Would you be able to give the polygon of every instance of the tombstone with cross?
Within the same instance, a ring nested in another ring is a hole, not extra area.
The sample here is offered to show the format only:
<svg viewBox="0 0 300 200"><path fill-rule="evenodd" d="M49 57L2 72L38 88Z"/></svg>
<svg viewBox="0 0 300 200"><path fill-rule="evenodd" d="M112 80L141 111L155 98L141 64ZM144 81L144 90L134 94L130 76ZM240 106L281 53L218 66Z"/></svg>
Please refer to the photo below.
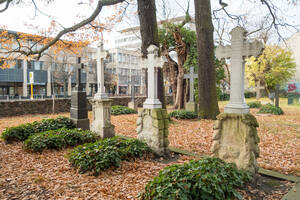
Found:
<svg viewBox="0 0 300 200"><path fill-rule="evenodd" d="M106 138L113 137L115 134L114 130L114 126L111 122L111 100L107 97L109 96L105 93L104 80L104 59L108 56L107 52L103 50L103 44L101 41L98 45L97 64L97 80L98 90L93 99L89 100L92 105L93 117L94 118L93 122L91 126L91 130L95 132L102 138Z"/></svg>
<svg viewBox="0 0 300 200"><path fill-rule="evenodd" d="M263 48L263 44L256 40L253 42L248 42L246 39L246 35L247 31L241 27L235 27L231 32L231 45L223 46L218 46L216 50L216 57L219 59L227 58L231 58L231 74L230 79L231 77L230 99L229 104L226 105L224 111L226 113L239 113L237 114L249 113L249 108L245 101L244 94L245 69L244 62L244 58L252 56L258 56L261 52Z"/></svg>
<svg viewBox="0 0 300 200"><path fill-rule="evenodd" d="M249 56L258 56L260 53L263 47L262 43L255 41L251 43L246 40L246 30L240 27L236 27L231 32L231 46L219 46L216 50L216 57L220 59L225 58L231 58L231 78L230 101L225 107L225 113L223 113L218 116L213 128L214 129L212 146L211 147L212 156L218 157L227 162L235 163L239 169L243 169L251 172L254 174L258 172L258 168L257 159L259 155L259 145L258 147L259 138L257 132L258 123L254 116L249 113L249 108L244 99L244 63L243 58Z"/></svg>
<svg viewBox="0 0 300 200"><path fill-rule="evenodd" d="M166 109L162 109L162 104L158 98L158 93L157 89L160 83L158 76L158 68L161 68L165 62L163 58L158 57L158 47L152 45L148 47L148 59L142 65L147 66L148 70L148 83L147 81L148 89L148 96L146 100L143 105L143 110L140 111L138 115L137 125L137 129L138 139L144 141L157 155L164 156L169 154L169 150L168 147L169 143L168 138L168 126L169 120Z"/></svg>
<svg viewBox="0 0 300 200"><path fill-rule="evenodd" d="M82 58L78 57L77 62L77 63L76 84L75 89L76 90L72 91L71 98L71 102L70 117L74 123L77 128L80 128L84 130L89 130L89 123L87 105L86 93L87 92L83 91L81 80L81 70L84 66L82 62L81 64L81 59Z"/></svg>
<svg viewBox="0 0 300 200"><path fill-rule="evenodd" d="M184 79L189 79L189 102L186 103L186 110L193 111L193 112L197 112L197 104L195 103L194 94L194 79L198 78L198 74L195 74L194 71L194 67L190 67L189 73L188 74L184 74Z"/></svg>
<svg viewBox="0 0 300 200"><path fill-rule="evenodd" d="M148 72L147 79L148 77L148 82L147 87L148 85L147 93L148 91L148 96L146 100L143 105L144 108L153 109L158 108L162 108L162 104L158 98L158 90L157 92L158 84L158 68L162 67L165 61L163 57L158 57L158 52L159 48L154 45L150 45L148 49L148 59L144 60L143 61L143 66L147 66Z"/></svg>

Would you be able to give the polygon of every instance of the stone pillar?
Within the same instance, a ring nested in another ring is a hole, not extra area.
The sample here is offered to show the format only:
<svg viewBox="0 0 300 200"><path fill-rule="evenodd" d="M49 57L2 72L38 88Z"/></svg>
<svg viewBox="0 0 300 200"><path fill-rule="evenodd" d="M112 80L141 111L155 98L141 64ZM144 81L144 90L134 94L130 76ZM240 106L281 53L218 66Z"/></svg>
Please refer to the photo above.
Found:
<svg viewBox="0 0 300 200"><path fill-rule="evenodd" d="M167 111L164 109L143 109L143 111L138 113L137 127L137 131L138 135L137 138L147 143L150 148L158 155L162 156L169 155L169 151L168 146L169 144L168 137L169 117L168 119Z"/></svg>
<svg viewBox="0 0 300 200"><path fill-rule="evenodd" d="M249 114L240 114L224 113L217 116L217 120L214 125L213 143L211 148L212 156L218 157L227 162L235 163L238 168L242 169L247 170L253 173L257 173L258 169L258 165L256 160L259 155L259 146L258 148L259 139L256 128L258 127L258 123L256 119L253 115Z"/></svg>
<svg viewBox="0 0 300 200"><path fill-rule="evenodd" d="M72 65L68 64L69 73L68 82L68 96L71 96L72 92L72 76L71 72L72 74L71 66Z"/></svg>
<svg viewBox="0 0 300 200"><path fill-rule="evenodd" d="M111 100L107 97L109 96L105 93L104 82L104 58L106 58L108 54L103 49L103 43L101 42L98 46L97 72L97 80L98 90L94 97L95 98L89 101L92 105L93 112L93 116L94 120L91 126L91 130L97 133L101 138L105 138L112 137L115 135L114 129L114 125L111 122Z"/></svg>
<svg viewBox="0 0 300 200"><path fill-rule="evenodd" d="M90 90L90 86L89 88L90 84L89 69L90 65L89 67L89 62L86 67L86 94L89 95L90 95L91 91Z"/></svg>
<svg viewBox="0 0 300 200"><path fill-rule="evenodd" d="M51 65L49 65L47 69L47 96L52 96L52 85L51 87L52 82L51 77Z"/></svg>
<svg viewBox="0 0 300 200"><path fill-rule="evenodd" d="M189 102L187 102L185 106L186 106L186 110L194 112L198 113L197 112L197 107L198 107L196 103L195 104L194 93L194 78L198 78L198 75L196 74L194 74L194 67L190 67L190 72L189 76L184 76L187 78L189 78Z"/></svg>
<svg viewBox="0 0 300 200"><path fill-rule="evenodd" d="M27 76L28 72L27 71L27 61L25 58L23 61L23 96L26 97L28 96L27 87Z"/></svg>
<svg viewBox="0 0 300 200"><path fill-rule="evenodd" d="M87 103L86 92L82 91L81 74L81 70L80 67L77 71L77 83L74 91L72 91L71 102L70 118L71 118L77 128L80 128L84 130L89 130L89 121L88 116ZM80 59L78 59L78 63L80 63Z"/></svg>
<svg viewBox="0 0 300 200"><path fill-rule="evenodd" d="M245 33L246 33L245 29L239 27L232 29L231 34L231 75L230 80L231 78L230 99L229 104L225 105L224 112L227 113L237 113L244 114L249 113L249 106L246 104L244 94L244 81L245 77L244 72L245 67L243 64L243 54L245 38Z"/></svg>

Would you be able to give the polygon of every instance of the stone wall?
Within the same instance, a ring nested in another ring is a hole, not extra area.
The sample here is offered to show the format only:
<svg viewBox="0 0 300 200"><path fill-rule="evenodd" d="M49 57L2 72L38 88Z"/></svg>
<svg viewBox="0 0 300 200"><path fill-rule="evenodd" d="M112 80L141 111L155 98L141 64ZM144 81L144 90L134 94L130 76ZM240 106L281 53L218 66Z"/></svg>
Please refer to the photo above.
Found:
<svg viewBox="0 0 300 200"><path fill-rule="evenodd" d="M0 101L0 117L5 117L21 115L30 114L45 114L52 113L53 111L53 100L51 99L44 99L42 100L29 100L7 101ZM66 98L68 99L55 99L55 113L65 112L69 112L70 110L70 98ZM121 105L128 106L128 104L131 100L131 97L123 96L121 97L111 97L112 101L112 105ZM136 97L135 99L139 107L141 107L146 98L147 97ZM172 96L167 96L166 99L167 105L168 103L169 105L172 100ZM91 111L92 107L90 103L88 101L87 105L89 110Z"/></svg>

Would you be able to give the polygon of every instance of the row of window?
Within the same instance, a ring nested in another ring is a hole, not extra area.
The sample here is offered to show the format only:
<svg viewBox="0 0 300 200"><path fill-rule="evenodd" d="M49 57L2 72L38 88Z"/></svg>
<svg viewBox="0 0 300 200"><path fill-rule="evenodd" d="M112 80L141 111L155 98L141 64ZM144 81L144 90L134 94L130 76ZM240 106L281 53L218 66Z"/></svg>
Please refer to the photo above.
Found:
<svg viewBox="0 0 300 200"><path fill-rule="evenodd" d="M133 55L122 53L117 53L119 54L113 53L112 53L108 60L108 63L115 62L117 61L118 63L133 64L135 65L138 64L138 57Z"/></svg>
<svg viewBox="0 0 300 200"><path fill-rule="evenodd" d="M132 37L121 38L121 39L116 40L115 44L116 42L116 44L128 42L134 41L140 39L137 37L132 36Z"/></svg>

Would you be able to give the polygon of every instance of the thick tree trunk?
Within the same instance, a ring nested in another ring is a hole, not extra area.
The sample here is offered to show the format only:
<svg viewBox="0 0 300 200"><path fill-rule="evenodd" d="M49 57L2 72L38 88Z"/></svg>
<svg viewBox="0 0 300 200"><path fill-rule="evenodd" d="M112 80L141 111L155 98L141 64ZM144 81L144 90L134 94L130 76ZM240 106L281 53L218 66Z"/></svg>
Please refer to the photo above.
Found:
<svg viewBox="0 0 300 200"><path fill-rule="evenodd" d="M158 25L157 27L156 9L155 0L138 0L138 12L140 24L140 30L142 41L142 45L141 47L142 55L145 59L146 58L148 53L147 49L151 44L155 45L159 48ZM158 90L158 95L160 98L161 103L163 108L166 108L164 97L165 96L163 80L163 75L162 70L159 70L158 76L159 82L157 90Z"/></svg>
<svg viewBox="0 0 300 200"><path fill-rule="evenodd" d="M216 117L219 113L219 109L217 100L216 87L216 73L214 65L214 53L213 32L213 28L211 14L211 9L210 0L194 0L195 8L195 17L197 36L198 68L198 78L199 100L199 112L198 114L199 118L210 119L216 119Z"/></svg>

